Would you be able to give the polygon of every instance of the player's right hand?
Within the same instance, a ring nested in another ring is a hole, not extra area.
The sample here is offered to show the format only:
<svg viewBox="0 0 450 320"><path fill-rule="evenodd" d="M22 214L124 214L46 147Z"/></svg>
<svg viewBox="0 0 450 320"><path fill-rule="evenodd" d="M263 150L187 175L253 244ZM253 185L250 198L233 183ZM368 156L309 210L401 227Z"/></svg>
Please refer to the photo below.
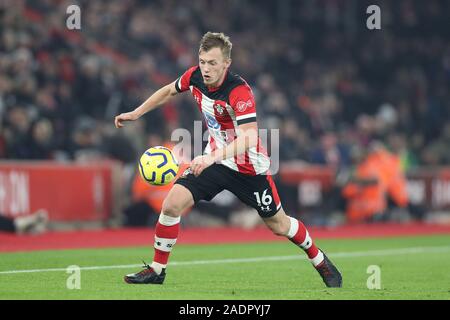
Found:
<svg viewBox="0 0 450 320"><path fill-rule="evenodd" d="M138 119L138 116L133 112L126 112L128 113L123 113L115 117L115 124L116 128L120 128L124 126L123 122L128 121L133 121Z"/></svg>

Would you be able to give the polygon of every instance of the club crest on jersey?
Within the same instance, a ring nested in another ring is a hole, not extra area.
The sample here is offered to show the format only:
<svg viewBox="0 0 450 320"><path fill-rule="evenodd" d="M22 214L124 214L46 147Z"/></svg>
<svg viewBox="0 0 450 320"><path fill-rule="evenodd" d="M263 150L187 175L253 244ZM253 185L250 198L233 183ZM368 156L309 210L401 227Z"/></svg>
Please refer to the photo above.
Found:
<svg viewBox="0 0 450 320"><path fill-rule="evenodd" d="M214 104L214 106L213 106L216 111L217 109L217 112L221 115L222 115L224 111L223 107L219 104Z"/></svg>
<svg viewBox="0 0 450 320"><path fill-rule="evenodd" d="M246 101L248 102L240 101L236 104L238 111L243 112L248 108L251 108L253 105L251 100Z"/></svg>

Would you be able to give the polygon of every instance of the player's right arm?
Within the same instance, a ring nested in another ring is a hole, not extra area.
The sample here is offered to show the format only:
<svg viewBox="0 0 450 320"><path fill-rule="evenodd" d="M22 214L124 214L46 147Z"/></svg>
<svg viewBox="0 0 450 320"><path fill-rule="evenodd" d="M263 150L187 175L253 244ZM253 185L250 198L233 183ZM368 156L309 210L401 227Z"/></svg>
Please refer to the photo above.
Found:
<svg viewBox="0 0 450 320"><path fill-rule="evenodd" d="M169 101L172 97L178 93L176 86L176 81L175 81L161 88L148 98L147 100L134 110L126 113L123 113L115 117L115 124L116 128L120 128L124 126L123 122L128 121L132 121L136 120L146 113Z"/></svg>
<svg viewBox="0 0 450 320"><path fill-rule="evenodd" d="M123 127L123 121L132 121L136 120L146 113L165 103L170 100L170 98L179 93L189 90L191 76L198 68L198 66L194 66L189 69L180 77L175 81L163 87L157 91L151 96L141 105L131 112L123 113L115 117L115 126L119 128Z"/></svg>

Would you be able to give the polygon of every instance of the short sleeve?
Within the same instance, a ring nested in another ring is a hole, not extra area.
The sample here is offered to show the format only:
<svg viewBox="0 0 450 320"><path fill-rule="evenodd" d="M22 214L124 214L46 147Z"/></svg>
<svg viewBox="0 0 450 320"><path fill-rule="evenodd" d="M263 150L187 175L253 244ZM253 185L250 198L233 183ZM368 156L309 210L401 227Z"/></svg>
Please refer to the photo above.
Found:
<svg viewBox="0 0 450 320"><path fill-rule="evenodd" d="M192 74L198 67L199 66L194 66L189 69L180 77L176 80L175 85L176 90L180 93L188 90L190 85L190 82Z"/></svg>
<svg viewBox="0 0 450 320"><path fill-rule="evenodd" d="M254 97L251 88L247 84L243 84L238 86L231 91L229 97L229 101L231 106L235 112L237 124L239 125L256 121L256 106Z"/></svg>

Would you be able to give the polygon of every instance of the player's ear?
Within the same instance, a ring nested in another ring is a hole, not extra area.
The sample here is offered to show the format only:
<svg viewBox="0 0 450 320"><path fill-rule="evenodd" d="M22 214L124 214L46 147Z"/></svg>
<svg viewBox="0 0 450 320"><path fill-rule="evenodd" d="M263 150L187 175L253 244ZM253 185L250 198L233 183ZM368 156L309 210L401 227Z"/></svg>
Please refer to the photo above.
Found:
<svg viewBox="0 0 450 320"><path fill-rule="evenodd" d="M232 58L228 59L225 61L226 67L227 68L231 65L232 59L230 59Z"/></svg>

